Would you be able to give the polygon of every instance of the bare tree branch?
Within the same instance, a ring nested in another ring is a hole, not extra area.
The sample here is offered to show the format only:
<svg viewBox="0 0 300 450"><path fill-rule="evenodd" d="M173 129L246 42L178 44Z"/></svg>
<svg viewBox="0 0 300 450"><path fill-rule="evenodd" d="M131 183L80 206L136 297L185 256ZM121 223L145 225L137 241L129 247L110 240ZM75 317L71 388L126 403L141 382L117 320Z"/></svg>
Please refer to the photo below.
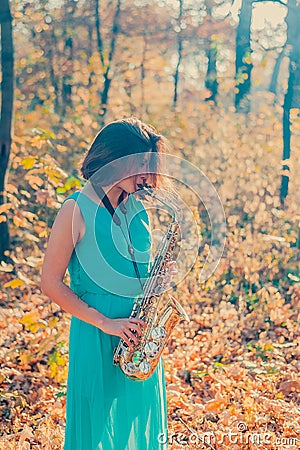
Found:
<svg viewBox="0 0 300 450"><path fill-rule="evenodd" d="M278 3L286 7L287 7L287 3L282 2L284 1L278 0L252 0L254 4L255 3L258 3L263 2L270 1L274 3Z"/></svg>
<svg viewBox="0 0 300 450"><path fill-rule="evenodd" d="M267 51L271 51L280 49L284 48L284 45L271 47L266 47L258 40L260 39L252 39L253 44L254 43L258 46L263 50L267 52Z"/></svg>

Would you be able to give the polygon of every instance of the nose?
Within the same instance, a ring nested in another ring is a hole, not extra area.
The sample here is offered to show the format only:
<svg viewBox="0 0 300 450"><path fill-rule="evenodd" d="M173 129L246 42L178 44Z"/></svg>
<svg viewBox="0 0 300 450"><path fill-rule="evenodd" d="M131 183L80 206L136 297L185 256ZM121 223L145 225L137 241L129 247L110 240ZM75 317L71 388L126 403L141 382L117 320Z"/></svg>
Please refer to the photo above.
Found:
<svg viewBox="0 0 300 450"><path fill-rule="evenodd" d="M138 176L138 183L141 184L145 184L147 180L147 178L146 174L142 174Z"/></svg>
<svg viewBox="0 0 300 450"><path fill-rule="evenodd" d="M147 182L147 175L142 173L140 173L136 178L136 184L139 185L139 184L141 185L145 185Z"/></svg>

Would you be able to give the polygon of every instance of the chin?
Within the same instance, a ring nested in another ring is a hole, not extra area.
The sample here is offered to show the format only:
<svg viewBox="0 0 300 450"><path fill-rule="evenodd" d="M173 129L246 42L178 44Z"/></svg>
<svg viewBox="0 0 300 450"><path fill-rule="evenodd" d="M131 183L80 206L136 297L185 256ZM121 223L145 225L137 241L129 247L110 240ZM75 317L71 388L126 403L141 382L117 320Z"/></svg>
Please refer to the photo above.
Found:
<svg viewBox="0 0 300 450"><path fill-rule="evenodd" d="M126 194L130 194L135 192L135 188L133 187L125 187L127 188L123 188L123 190L125 193Z"/></svg>

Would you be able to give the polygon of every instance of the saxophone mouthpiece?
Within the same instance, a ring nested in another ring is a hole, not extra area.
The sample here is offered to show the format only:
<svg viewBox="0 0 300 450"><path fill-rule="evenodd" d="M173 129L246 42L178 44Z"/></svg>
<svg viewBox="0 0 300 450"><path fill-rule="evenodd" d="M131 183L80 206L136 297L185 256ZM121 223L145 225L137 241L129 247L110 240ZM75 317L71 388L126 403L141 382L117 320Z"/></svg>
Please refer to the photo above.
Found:
<svg viewBox="0 0 300 450"><path fill-rule="evenodd" d="M145 184L137 184L138 188L139 188L137 192L141 199L142 197L143 201L145 199L147 194L151 196L153 195L152 192L152 187L145 182L143 183Z"/></svg>
<svg viewBox="0 0 300 450"><path fill-rule="evenodd" d="M145 182L142 184L138 184L136 185L140 188L139 189L143 190L144 189L151 189L152 187Z"/></svg>

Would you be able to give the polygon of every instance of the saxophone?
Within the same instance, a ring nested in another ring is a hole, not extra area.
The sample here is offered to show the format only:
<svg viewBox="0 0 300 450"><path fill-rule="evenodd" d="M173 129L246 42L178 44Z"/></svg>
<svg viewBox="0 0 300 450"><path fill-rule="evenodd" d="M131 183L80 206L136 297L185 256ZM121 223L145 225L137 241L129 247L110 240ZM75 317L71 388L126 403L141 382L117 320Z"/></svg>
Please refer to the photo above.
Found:
<svg viewBox="0 0 300 450"><path fill-rule="evenodd" d="M161 298L166 290L167 284L164 279L167 273L167 263L171 261L178 240L179 230L179 225L177 217L176 208L169 205L156 195L154 195L151 187L146 184L144 185L138 185L143 194L154 197L170 209L172 213L172 219L158 247L150 273L143 287L143 294L135 299L130 318L138 318L147 323L140 337L137 344L132 344L130 351L127 344L122 337L114 350L113 359L113 365L119 365L121 369L128 378L135 381L142 381L148 379L154 372L164 349L174 328L181 319L190 320L187 314L177 300L168 293L168 300L164 306L158 309ZM136 329L132 331L136 335Z"/></svg>

